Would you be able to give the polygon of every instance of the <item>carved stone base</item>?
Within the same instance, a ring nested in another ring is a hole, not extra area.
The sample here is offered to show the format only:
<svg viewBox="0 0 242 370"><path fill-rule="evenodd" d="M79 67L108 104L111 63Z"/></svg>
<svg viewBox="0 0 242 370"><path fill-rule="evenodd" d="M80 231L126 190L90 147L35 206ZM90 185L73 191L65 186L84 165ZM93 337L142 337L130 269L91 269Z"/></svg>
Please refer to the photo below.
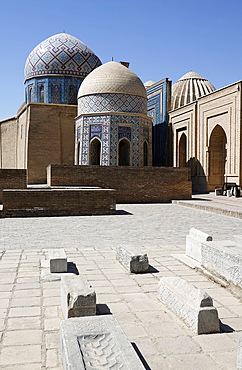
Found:
<svg viewBox="0 0 242 370"><path fill-rule="evenodd" d="M116 257L123 266L128 270L133 273L143 273L148 271L149 267L148 256L139 250L139 249L127 244L123 245L121 245L117 246L116 251Z"/></svg>
<svg viewBox="0 0 242 370"><path fill-rule="evenodd" d="M217 310L213 305L212 298L205 292L197 288L183 279L176 277L162 277L158 285L158 295L159 299L177 315L181 319L197 334L206 334L219 332L220 328Z"/></svg>
<svg viewBox="0 0 242 370"><path fill-rule="evenodd" d="M105 316L100 316L76 318L72 318L61 322L60 327L61 349L63 362L65 370L90 370L94 369L103 370L132 370L145 370L143 365L113 314Z"/></svg>
<svg viewBox="0 0 242 370"><path fill-rule="evenodd" d="M85 277L77 276L62 276L61 281L61 305L63 313L65 319L72 317L89 316L96 315L96 294L90 283L89 283Z"/></svg>
<svg viewBox="0 0 242 370"><path fill-rule="evenodd" d="M242 370L242 334L239 339L238 348L237 364L237 370Z"/></svg>
<svg viewBox="0 0 242 370"><path fill-rule="evenodd" d="M202 260L201 262L202 266L216 275L226 279L228 282L232 282L236 286L242 289L242 250L241 245L235 242L226 240L224 241L214 241L207 243L202 243Z"/></svg>

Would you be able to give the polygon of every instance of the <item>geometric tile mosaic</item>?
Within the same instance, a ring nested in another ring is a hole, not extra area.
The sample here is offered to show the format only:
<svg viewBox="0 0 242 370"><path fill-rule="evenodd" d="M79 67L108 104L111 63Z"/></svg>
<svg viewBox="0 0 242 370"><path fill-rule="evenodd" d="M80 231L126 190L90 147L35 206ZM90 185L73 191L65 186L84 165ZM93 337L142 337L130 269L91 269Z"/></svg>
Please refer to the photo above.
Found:
<svg viewBox="0 0 242 370"><path fill-rule="evenodd" d="M130 125L131 129L131 140L132 149L131 166L139 166L140 161L139 158L140 153L139 148L139 129L140 119L138 116L116 115L111 115L111 121L110 125L111 129L110 136L110 155L111 153L110 161L110 165L118 166L117 160L118 154L117 156L119 137L119 126L122 126L123 123Z"/></svg>
<svg viewBox="0 0 242 370"><path fill-rule="evenodd" d="M42 42L34 48L28 57L25 66L25 80L35 77L49 75L57 75L78 76L84 78L94 69L102 64L100 60L88 46L76 38L65 33L61 33L50 37Z"/></svg>
<svg viewBox="0 0 242 370"><path fill-rule="evenodd" d="M32 102L36 103L40 102L39 95L38 86L42 85L44 88L44 103L54 103L53 98L53 87L57 85L60 86L60 104L77 104L77 101L73 101L73 94L75 94L75 98L77 97L77 93L82 81L82 78L77 78L59 77L55 77L49 76L51 77L39 78L33 78L25 82L26 88L26 104ZM73 88L75 91L74 93Z"/></svg>
<svg viewBox="0 0 242 370"><path fill-rule="evenodd" d="M108 112L106 111L113 112L119 112L136 113L147 114L147 102L146 98L134 95L125 94L107 93L103 93L101 94L92 94L79 98L78 103L78 115L89 113Z"/></svg>
<svg viewBox="0 0 242 370"><path fill-rule="evenodd" d="M123 126L119 126L118 129L118 140L121 140L123 138L127 138L131 143L131 127Z"/></svg>
<svg viewBox="0 0 242 370"><path fill-rule="evenodd" d="M109 130L110 116L83 116L82 135L82 142L81 161L81 165L88 165L89 152L90 142L94 137L98 137L101 141L101 159L100 164L104 166L109 166Z"/></svg>

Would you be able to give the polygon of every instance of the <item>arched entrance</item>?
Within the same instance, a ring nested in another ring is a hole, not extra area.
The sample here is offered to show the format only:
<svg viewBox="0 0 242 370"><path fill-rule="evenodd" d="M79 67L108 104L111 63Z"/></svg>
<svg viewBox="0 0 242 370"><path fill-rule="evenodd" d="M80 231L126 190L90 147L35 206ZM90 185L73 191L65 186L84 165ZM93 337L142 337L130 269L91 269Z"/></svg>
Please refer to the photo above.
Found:
<svg viewBox="0 0 242 370"><path fill-rule="evenodd" d="M101 151L101 143L99 139L95 138L91 141L90 148L90 164L93 165L100 165Z"/></svg>
<svg viewBox="0 0 242 370"><path fill-rule="evenodd" d="M209 160L208 183L208 191L213 191L217 187L222 187L224 180L225 171L226 151L226 146L227 140L226 135L223 129L220 125L216 125L212 132L210 136L209 145Z"/></svg>
<svg viewBox="0 0 242 370"><path fill-rule="evenodd" d="M143 145L143 166L148 166L148 146L146 140Z"/></svg>
<svg viewBox="0 0 242 370"><path fill-rule="evenodd" d="M187 157L187 138L185 134L183 133L180 138L179 145L179 167L186 167Z"/></svg>
<svg viewBox="0 0 242 370"><path fill-rule="evenodd" d="M130 166L130 142L126 139L122 139L119 143L118 153L119 157L119 166Z"/></svg>

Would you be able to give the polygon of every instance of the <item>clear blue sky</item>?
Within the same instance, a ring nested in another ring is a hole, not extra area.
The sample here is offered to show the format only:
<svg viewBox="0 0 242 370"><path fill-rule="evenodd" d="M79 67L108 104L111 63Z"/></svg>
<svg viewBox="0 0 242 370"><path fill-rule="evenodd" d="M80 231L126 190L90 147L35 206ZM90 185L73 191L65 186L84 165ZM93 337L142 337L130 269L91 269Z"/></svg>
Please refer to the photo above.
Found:
<svg viewBox="0 0 242 370"><path fill-rule="evenodd" d="M24 100L24 67L26 59L31 50L45 39L53 35L64 31L78 38L85 43L96 53L103 63L110 61L113 56L115 61L130 61L130 67L143 81L152 80L156 82L166 77L175 82L185 73L193 70L205 77L217 88L222 87L242 79L242 49L241 45L242 25L242 0L140 0L54 0L4 0L0 0L0 24L1 28L0 49L0 120L14 116Z"/></svg>

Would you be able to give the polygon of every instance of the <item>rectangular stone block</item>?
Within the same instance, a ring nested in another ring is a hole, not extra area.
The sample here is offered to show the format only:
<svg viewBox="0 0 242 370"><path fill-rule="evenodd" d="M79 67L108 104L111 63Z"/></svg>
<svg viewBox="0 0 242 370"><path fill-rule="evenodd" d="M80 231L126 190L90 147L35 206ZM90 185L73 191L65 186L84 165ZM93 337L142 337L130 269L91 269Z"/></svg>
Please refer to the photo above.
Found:
<svg viewBox="0 0 242 370"><path fill-rule="evenodd" d="M186 236L186 255L191 258L192 258L201 263L201 243L207 241L212 241L212 236L209 235L201 231L194 228L190 228L189 235Z"/></svg>
<svg viewBox="0 0 242 370"><path fill-rule="evenodd" d="M118 245L116 249L116 257L119 262L127 269L131 272L134 273L143 273L148 271L149 269L149 265L148 256L138 249L130 245L126 244L124 245Z"/></svg>
<svg viewBox="0 0 242 370"><path fill-rule="evenodd" d="M67 259L66 254L64 249L52 249L47 252L49 252L49 256L50 272L53 273L60 273L67 272Z"/></svg>
<svg viewBox="0 0 242 370"><path fill-rule="evenodd" d="M239 339L238 346L237 364L237 370L242 370L242 334Z"/></svg>
<svg viewBox="0 0 242 370"><path fill-rule="evenodd" d="M92 286L85 277L75 275L71 276L62 276L61 281L61 304L63 315L65 319L72 317L91 316L96 314L96 294Z"/></svg>
<svg viewBox="0 0 242 370"><path fill-rule="evenodd" d="M223 189L222 188L218 188L216 189L215 190L215 196L218 196L223 195Z"/></svg>
<svg viewBox="0 0 242 370"><path fill-rule="evenodd" d="M241 244L235 242L233 241L225 240L223 241L214 241L207 243L202 243L202 259L201 263L203 267L210 271L219 277L221 277L232 283L236 286L242 288L242 251Z"/></svg>
<svg viewBox="0 0 242 370"><path fill-rule="evenodd" d="M104 316L73 318L62 321L60 325L60 331L61 349L64 368L66 370L106 369L139 370L146 370L116 319L113 315L106 315Z"/></svg>
<svg viewBox="0 0 242 370"><path fill-rule="evenodd" d="M197 334L206 334L220 332L220 325L217 311L213 304L212 298L207 293L184 280L178 277L162 277L158 285L158 298L192 329Z"/></svg>

